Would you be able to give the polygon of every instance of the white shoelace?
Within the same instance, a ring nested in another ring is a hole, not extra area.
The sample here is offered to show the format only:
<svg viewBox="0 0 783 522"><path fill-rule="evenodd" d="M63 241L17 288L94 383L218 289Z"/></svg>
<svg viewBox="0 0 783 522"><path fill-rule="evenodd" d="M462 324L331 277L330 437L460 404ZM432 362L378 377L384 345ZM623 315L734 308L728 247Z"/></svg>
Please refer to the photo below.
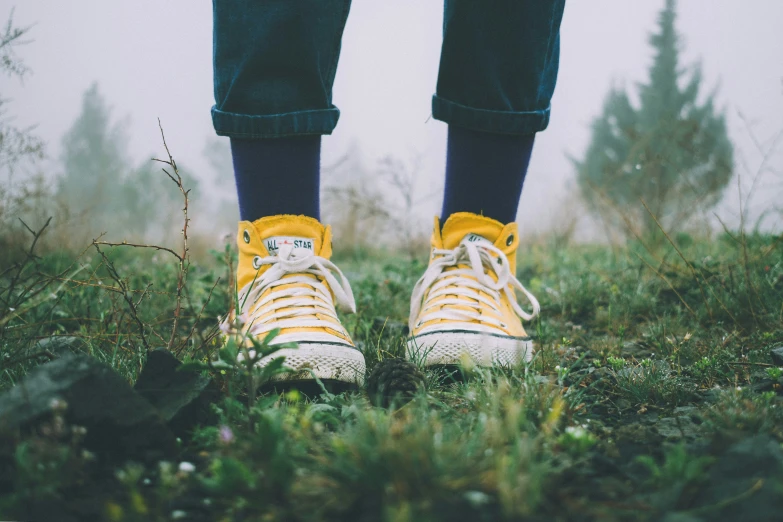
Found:
<svg viewBox="0 0 783 522"><path fill-rule="evenodd" d="M356 305L349 283L340 270L329 260L312 254L300 255L294 253L292 247L284 245L280 247L277 255L263 258L259 257L254 258L254 267L258 269L267 265L271 266L254 281L244 286L239 292L240 320L241 324L251 324L246 333L255 336L264 334L277 328L314 327L325 327L347 334L340 324L335 308L335 300L342 311L355 313ZM232 325L224 322L220 328L228 332ZM333 321L316 318L316 314L327 317ZM260 296L268 289L272 290L259 301ZM321 280L328 282L328 288Z"/></svg>
<svg viewBox="0 0 783 522"><path fill-rule="evenodd" d="M412 297L409 324L411 332L418 326L432 320L440 319L473 322L478 321L482 324L492 327L506 328L505 324L497 318L482 313L481 302L499 311L501 293L507 297L515 313L527 321L538 315L541 307L536 299L511 273L507 257L500 249L487 243L463 242L455 249L434 249L432 254L435 258L414 288ZM532 313L525 312L517 302L513 289L521 290L532 306ZM470 308L467 310L450 307L439 310L443 305L457 305ZM467 265L470 267L445 270L460 265ZM433 302L437 298L443 296L456 296L443 299ZM495 274L496 280L489 275L490 270ZM422 302L427 293L427 304Z"/></svg>

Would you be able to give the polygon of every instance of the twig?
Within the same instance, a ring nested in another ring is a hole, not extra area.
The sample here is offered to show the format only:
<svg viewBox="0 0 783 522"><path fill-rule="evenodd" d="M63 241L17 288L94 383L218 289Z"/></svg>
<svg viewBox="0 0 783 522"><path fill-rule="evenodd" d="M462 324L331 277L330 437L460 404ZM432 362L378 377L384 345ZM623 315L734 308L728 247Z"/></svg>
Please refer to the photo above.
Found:
<svg viewBox="0 0 783 522"><path fill-rule="evenodd" d="M220 281L218 277L214 284L211 288L207 297L207 298L196 316L195 320L188 335L184 341L182 347L186 346L190 339L193 337L194 333L200 336L197 332L197 327L202 317L204 311L206 307L209 303L211 299L213 293ZM201 347L205 344L205 340L202 337L200 344ZM176 352L177 356L181 351L181 349Z"/></svg>
<svg viewBox="0 0 783 522"><path fill-rule="evenodd" d="M147 352L151 350L145 334L145 326L139 317L137 307L133 300L132 295L128 289L127 284L122 279L112 262L100 248L94 240L93 244L96 250L102 258L110 276L120 288L123 292L119 292L129 307L131 314L138 326L142 342Z"/></svg>
<svg viewBox="0 0 783 522"><path fill-rule="evenodd" d="M654 220L656 224L667 240L673 247L682 260L685 262L699 285L701 295L711 320L713 317L712 312L707 301L702 283L694 267L685 257L675 243L661 225L657 218L649 208L643 198L641 201L647 211ZM737 320L722 300L720 299L711 286L702 275L702 278L721 307L732 319L737 325Z"/></svg>
<svg viewBox="0 0 783 522"><path fill-rule="evenodd" d="M3 366L4 369L8 369L20 363L31 359L35 359L42 356L47 358L51 361L58 357L48 350L43 350L38 352L37 352L6 361L4 361Z"/></svg>
<svg viewBox="0 0 783 522"><path fill-rule="evenodd" d="M745 234L745 214L743 210L742 196L740 179L739 175L737 179L739 193L740 221L740 229L739 233L741 241L745 278L749 291L747 296L748 306L754 323L758 325L758 321L752 302L752 294L755 294L761 303L761 300L758 296L758 294L753 285L750 273L749 261L747 249L747 242Z"/></svg>
<svg viewBox="0 0 783 522"><path fill-rule="evenodd" d="M687 511L684 513L696 515L720 510L730 505L750 497L762 488L764 484L764 479L758 479L748 490L735 496L723 500L713 505L709 505Z"/></svg>
<svg viewBox="0 0 783 522"><path fill-rule="evenodd" d="M773 364L764 363L752 362L734 361L732 362L728 362L727 364L731 365L750 366L773 367L777 367L777 366Z"/></svg>
<svg viewBox="0 0 783 522"><path fill-rule="evenodd" d="M712 320L713 315L705 294L702 283L693 265L687 260L682 252L660 223L657 216L652 212L644 199L640 198L642 204L659 229L664 235L667 240L672 246L683 261L690 270L693 276L696 280L699 286L700 292L709 316Z"/></svg>
<svg viewBox="0 0 783 522"><path fill-rule="evenodd" d="M12 278L10 285L6 293L9 297L13 295L22 273L30 261L39 258L34 254L34 250L40 238L52 220L52 217L49 217L46 222L40 230L36 232L31 229L20 217L19 220L24 226L33 235L33 239L30 248L25 252L26 256L17 270L17 277Z"/></svg>
<svg viewBox="0 0 783 522"><path fill-rule="evenodd" d="M665 282L666 282L670 289L675 293L682 303L693 316L698 320L698 316L693 310L687 303L681 295L674 287L668 279L664 276L644 259L641 255L636 252L633 253L643 262L657 275Z"/></svg>
<svg viewBox="0 0 783 522"><path fill-rule="evenodd" d="M182 231L183 237L181 253L177 256L179 263L179 270L177 283L176 302L172 327L167 349L173 351L182 308L182 303L183 289L187 279L187 275L189 268L189 256L188 237L189 219L188 215L189 197L190 190L185 189L175 161L171 154L166 142L164 133L160 119L158 119L159 127L164 147L168 156L168 160L153 159L156 161L169 165L172 169L173 175L164 168L163 171L177 186L182 194L184 202L183 212L184 220Z"/></svg>
<svg viewBox="0 0 783 522"><path fill-rule="evenodd" d="M113 247L124 246L128 246L136 248L148 248L167 252L171 254L176 257L179 261L183 261L182 260L181 256L173 250L169 248L157 245L139 244L129 243L126 241L122 241L121 243L117 243L102 241L95 241L94 244L109 246Z"/></svg>

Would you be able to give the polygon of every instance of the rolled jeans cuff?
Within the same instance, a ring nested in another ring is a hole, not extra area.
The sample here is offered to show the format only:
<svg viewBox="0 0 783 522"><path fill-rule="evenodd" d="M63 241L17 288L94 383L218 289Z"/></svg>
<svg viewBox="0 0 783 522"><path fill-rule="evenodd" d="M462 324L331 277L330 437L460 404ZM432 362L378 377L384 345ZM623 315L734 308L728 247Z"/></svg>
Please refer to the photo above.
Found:
<svg viewBox="0 0 783 522"><path fill-rule="evenodd" d="M432 117L448 124L466 128L477 131L502 134L521 135L531 134L542 131L549 125L550 107L540 110L519 112L479 109L459 104L441 97L435 94L432 99Z"/></svg>
<svg viewBox="0 0 783 522"><path fill-rule="evenodd" d="M250 139L271 138L304 135L327 135L332 133L339 119L340 111L334 106L328 109L322 109L267 115L254 115L224 112L213 106L211 111L214 127L218 135L236 138Z"/></svg>

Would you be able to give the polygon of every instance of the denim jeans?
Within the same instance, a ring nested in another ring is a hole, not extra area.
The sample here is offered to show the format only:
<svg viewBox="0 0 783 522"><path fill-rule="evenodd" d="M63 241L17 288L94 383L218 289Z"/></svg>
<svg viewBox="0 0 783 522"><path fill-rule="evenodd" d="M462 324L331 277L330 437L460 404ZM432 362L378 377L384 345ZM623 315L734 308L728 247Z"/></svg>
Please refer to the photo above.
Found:
<svg viewBox="0 0 783 522"><path fill-rule="evenodd" d="M216 103L212 110L213 123L217 134L238 138L265 138L300 135L329 135L338 123L339 111L332 103L332 88L338 61L343 30L349 13L350 0L213 0L214 24L214 88ZM442 48L436 92L432 100L432 117L450 124L480 131L518 135L535 133L548 127L550 102L556 81L559 55L559 31L565 0L445 0Z"/></svg>

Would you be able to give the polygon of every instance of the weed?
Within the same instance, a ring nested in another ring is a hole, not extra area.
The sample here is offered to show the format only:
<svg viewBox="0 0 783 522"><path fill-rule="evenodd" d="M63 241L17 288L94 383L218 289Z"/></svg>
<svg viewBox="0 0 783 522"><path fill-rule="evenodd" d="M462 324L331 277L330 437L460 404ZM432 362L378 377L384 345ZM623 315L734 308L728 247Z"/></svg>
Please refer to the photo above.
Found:
<svg viewBox="0 0 783 522"><path fill-rule="evenodd" d="M619 372L621 370L625 367L626 361L620 357L608 356L607 361L610 366L615 372Z"/></svg>
<svg viewBox="0 0 783 522"><path fill-rule="evenodd" d="M783 441L783 409L779 403L774 392L758 395L743 389L723 391L717 402L706 410L703 414L703 428L716 442L723 443L732 442L750 434L766 433L775 436L778 440Z"/></svg>
<svg viewBox="0 0 783 522"><path fill-rule="evenodd" d="M627 398L635 405L651 404L676 406L684 402L692 394L692 386L682 379L673 376L667 364L663 360L630 366L614 373L616 388L621 397Z"/></svg>
<svg viewBox="0 0 783 522"><path fill-rule="evenodd" d="M783 368L773 367L766 369L766 373L769 378L776 381L780 379L780 378L783 374Z"/></svg>
<svg viewBox="0 0 783 522"><path fill-rule="evenodd" d="M650 483L658 487L669 487L673 485L688 485L707 479L706 469L713 463L714 459L708 456L695 456L688 453L685 444L681 443L669 447L665 453L663 462L660 466L652 457L646 455L637 457L637 461L646 467L650 474L649 479Z"/></svg>

